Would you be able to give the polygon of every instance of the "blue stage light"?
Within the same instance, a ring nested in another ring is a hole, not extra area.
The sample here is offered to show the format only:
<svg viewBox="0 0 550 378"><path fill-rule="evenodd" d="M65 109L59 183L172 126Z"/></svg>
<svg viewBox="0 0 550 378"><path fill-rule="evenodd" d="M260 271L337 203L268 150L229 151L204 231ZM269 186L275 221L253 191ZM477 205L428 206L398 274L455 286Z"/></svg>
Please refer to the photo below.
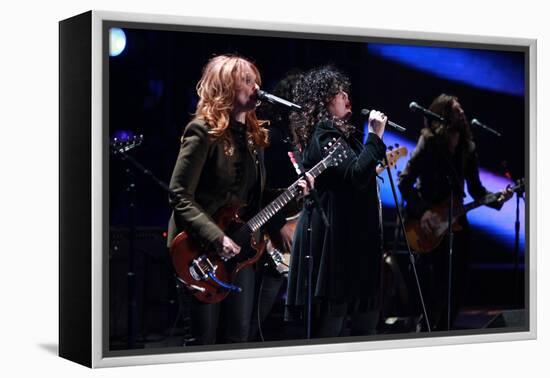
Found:
<svg viewBox="0 0 550 378"><path fill-rule="evenodd" d="M525 92L524 72L524 53L458 48L450 48L385 44L378 44L374 43L367 46L370 54L382 57L446 79L457 81L476 87L519 96L523 96Z"/></svg>
<svg viewBox="0 0 550 378"><path fill-rule="evenodd" d="M126 142L131 140L135 135L133 131L125 130L117 130L112 133L112 138L117 140L121 142Z"/></svg>
<svg viewBox="0 0 550 378"><path fill-rule="evenodd" d="M109 32L109 56L114 57L120 55L126 47L126 36L123 30L119 28L111 28Z"/></svg>

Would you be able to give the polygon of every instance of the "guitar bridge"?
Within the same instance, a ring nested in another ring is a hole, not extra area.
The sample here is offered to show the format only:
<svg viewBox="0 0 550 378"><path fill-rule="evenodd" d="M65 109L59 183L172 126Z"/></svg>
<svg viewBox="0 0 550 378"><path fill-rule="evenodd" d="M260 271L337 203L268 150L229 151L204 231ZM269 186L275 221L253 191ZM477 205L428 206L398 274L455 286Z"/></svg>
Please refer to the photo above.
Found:
<svg viewBox="0 0 550 378"><path fill-rule="evenodd" d="M189 268L189 272L193 279L198 281L210 279L209 274L213 273L217 270L217 266L210 261L206 255L203 255L194 260Z"/></svg>

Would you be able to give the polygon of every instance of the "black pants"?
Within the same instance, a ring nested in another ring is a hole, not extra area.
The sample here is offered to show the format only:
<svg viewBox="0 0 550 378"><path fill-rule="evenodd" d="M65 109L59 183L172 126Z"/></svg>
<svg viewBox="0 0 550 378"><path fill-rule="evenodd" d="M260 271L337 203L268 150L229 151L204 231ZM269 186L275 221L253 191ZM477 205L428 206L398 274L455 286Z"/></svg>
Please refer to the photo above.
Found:
<svg viewBox="0 0 550 378"><path fill-rule="evenodd" d="M353 309L350 303L331 303L323 302L316 308L316 312L312 320L312 337L318 338L325 337L336 337L341 336L349 316L350 324L350 335L355 336L376 334L380 313L379 309Z"/></svg>
<svg viewBox="0 0 550 378"><path fill-rule="evenodd" d="M259 274L257 284L256 299L254 307L254 312L252 316L249 339L251 341L260 341L259 328L270 314L281 292L282 287L287 284L286 283L287 278L277 273L270 272L266 269Z"/></svg>
<svg viewBox="0 0 550 378"><path fill-rule="evenodd" d="M427 311L432 331L447 330L448 326L447 316L448 302L449 266L449 240L446 236L440 245L433 251L420 256L418 260L419 274ZM468 238L469 234L466 230L454 234L453 252L452 256L451 289L450 324L451 329L464 300L468 285L468 273L470 258L468 244L469 246ZM427 330L425 322L423 322L422 329Z"/></svg>
<svg viewBox="0 0 550 378"><path fill-rule="evenodd" d="M252 267L248 267L239 272L234 283L244 290L240 293L232 292L221 302L214 304L206 304L193 299L191 306L191 319L192 333L196 340L197 344L202 345L221 343L247 342L250 329L250 324L254 303L254 297L255 273Z"/></svg>

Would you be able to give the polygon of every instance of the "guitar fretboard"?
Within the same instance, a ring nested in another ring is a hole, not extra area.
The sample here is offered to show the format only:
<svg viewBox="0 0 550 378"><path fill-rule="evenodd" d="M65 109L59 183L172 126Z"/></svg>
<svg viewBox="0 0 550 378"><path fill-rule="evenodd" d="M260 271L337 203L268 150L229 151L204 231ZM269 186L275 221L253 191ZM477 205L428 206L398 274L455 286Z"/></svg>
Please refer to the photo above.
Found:
<svg viewBox="0 0 550 378"><path fill-rule="evenodd" d="M247 226L254 232L258 230L280 210L299 194L300 188L297 180L273 201L247 222ZM321 174L324 170L330 166L330 161L333 155L329 155L322 160L307 172L315 178Z"/></svg>
<svg viewBox="0 0 550 378"><path fill-rule="evenodd" d="M501 193L500 192L496 192L487 195L477 201L473 201L463 206L462 210L458 212L457 216L467 213L467 212L483 205L490 204L494 202L500 197ZM524 183L522 179L518 184L509 188L512 192L516 192L520 189L524 187Z"/></svg>

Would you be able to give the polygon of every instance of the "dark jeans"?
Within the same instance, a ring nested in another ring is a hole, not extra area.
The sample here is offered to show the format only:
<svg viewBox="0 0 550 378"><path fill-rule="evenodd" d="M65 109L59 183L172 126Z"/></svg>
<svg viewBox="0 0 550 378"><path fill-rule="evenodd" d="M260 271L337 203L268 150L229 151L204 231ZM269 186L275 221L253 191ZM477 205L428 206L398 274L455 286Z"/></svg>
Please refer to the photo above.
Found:
<svg viewBox="0 0 550 378"><path fill-rule="evenodd" d="M336 337L341 336L344 329L345 323L349 315L350 325L350 335L355 336L376 334L380 313L379 309L372 309L356 310L350 311L348 303L333 304L321 303L315 315L312 320L312 336L317 338L328 337Z"/></svg>
<svg viewBox="0 0 550 378"><path fill-rule="evenodd" d="M261 326L270 314L280 293L283 286L286 282L287 278L279 274L266 271L264 271L259 275L259 283L257 283L258 288L257 293L257 301L254 307L254 312L252 316L250 331L250 341L256 341L260 340L259 333L259 325Z"/></svg>
<svg viewBox="0 0 550 378"><path fill-rule="evenodd" d="M243 291L239 293L235 292L231 292L225 299L218 303L214 304L206 304L193 299L191 306L191 316L192 334L196 338L197 344L202 345L220 343L228 343L247 342L249 333L251 317L254 303L254 297L255 273L252 267L248 267L239 272L235 281L236 285L242 287Z"/></svg>
<svg viewBox="0 0 550 378"><path fill-rule="evenodd" d="M447 330L448 326L447 318L448 300L449 266L449 240L446 236L442 243L433 251L420 256L418 260L419 275L431 327L433 331L442 330ZM454 322L463 303L468 284L468 272L470 259L468 237L468 233L463 231L454 234L452 261L451 302L450 313L450 321L451 329ZM422 329L427 330L425 322L423 322Z"/></svg>

